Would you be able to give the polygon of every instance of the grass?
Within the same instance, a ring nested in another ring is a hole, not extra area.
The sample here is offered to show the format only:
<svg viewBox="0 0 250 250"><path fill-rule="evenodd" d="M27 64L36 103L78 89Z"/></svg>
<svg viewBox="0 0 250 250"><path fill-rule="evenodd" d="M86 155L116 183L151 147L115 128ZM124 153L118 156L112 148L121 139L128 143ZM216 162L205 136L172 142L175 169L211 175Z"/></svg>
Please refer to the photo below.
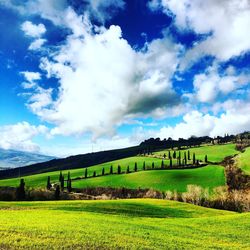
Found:
<svg viewBox="0 0 250 250"><path fill-rule="evenodd" d="M250 175L250 147L247 147L245 151L237 156L236 159L237 166L241 168L246 174Z"/></svg>
<svg viewBox="0 0 250 250"><path fill-rule="evenodd" d="M208 161L216 163L220 163L226 156L232 156L239 153L240 152L235 149L235 144L227 144L223 145L210 145L192 148L185 150L181 150L182 158L183 156L185 151L187 152L189 150L190 151L191 155L191 161L192 159L192 154L195 153L197 159L202 160L204 160L205 155L209 156L208 157ZM164 150L154 153L154 154L158 156L163 156L164 154L164 152L168 158L168 150ZM171 156L173 152L174 151L171 151ZM178 156L178 152L177 150L177 154Z"/></svg>
<svg viewBox="0 0 250 250"><path fill-rule="evenodd" d="M15 203L0 202L0 230L1 236L0 249L250 249L250 242L248 235L250 224L250 213L243 214L200 207L188 204L171 201L143 199L137 200L92 201L25 202Z"/></svg>
<svg viewBox="0 0 250 250"><path fill-rule="evenodd" d="M143 171L135 173L126 174L120 175L110 175L93 178L78 180L80 181L74 181L72 185L74 188L95 187L123 187L135 189L136 188L150 188L162 191L171 190L175 190L179 192L185 192L187 185L192 184L198 185L211 190L215 187L225 185L224 167L218 166L207 166L201 168L191 169L169 170L157 170Z"/></svg>

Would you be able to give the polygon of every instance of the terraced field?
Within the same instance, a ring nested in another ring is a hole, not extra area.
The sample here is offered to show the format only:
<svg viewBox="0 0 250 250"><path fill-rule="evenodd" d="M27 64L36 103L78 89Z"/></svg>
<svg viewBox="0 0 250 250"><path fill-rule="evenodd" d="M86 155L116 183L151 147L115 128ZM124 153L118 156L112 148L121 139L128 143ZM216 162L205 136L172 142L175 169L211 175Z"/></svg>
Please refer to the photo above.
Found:
<svg viewBox="0 0 250 250"><path fill-rule="evenodd" d="M0 230L1 236L0 249L122 249L250 249L249 231L250 221L250 213L243 214L200 207L172 201L141 199L137 200L95 201L69 201L47 202L0 202Z"/></svg>
<svg viewBox="0 0 250 250"><path fill-rule="evenodd" d="M238 167L240 167L246 174L250 175L250 147L249 147L247 148L246 148L244 152L239 154L236 158L236 162Z"/></svg>

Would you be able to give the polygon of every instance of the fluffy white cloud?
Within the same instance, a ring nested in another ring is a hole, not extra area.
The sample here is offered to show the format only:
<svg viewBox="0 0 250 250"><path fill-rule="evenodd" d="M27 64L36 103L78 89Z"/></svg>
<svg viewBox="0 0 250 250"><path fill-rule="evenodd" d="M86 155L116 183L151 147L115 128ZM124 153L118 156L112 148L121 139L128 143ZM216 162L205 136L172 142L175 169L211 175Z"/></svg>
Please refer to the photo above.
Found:
<svg viewBox="0 0 250 250"><path fill-rule="evenodd" d="M22 24L21 29L24 31L25 35L35 38L38 38L42 36L46 31L46 29L44 25L40 23L40 24L37 25L32 23L33 22L27 21Z"/></svg>
<svg viewBox="0 0 250 250"><path fill-rule="evenodd" d="M208 103L214 101L219 94L225 95L231 93L231 92L241 88L245 85L250 83L250 78L249 74L236 74L231 66L221 76L218 72L217 66L210 66L206 72L201 74L195 75L193 84L194 86L194 95L198 101L202 102L206 102Z"/></svg>
<svg viewBox="0 0 250 250"><path fill-rule="evenodd" d="M187 52L186 57L182 64L182 67L189 65L190 61L194 61L206 54L214 56L220 60L227 60L232 57L241 55L250 49L249 31L250 21L250 2L247 0L237 1L239 0L211 0L207 1L199 0L185 0L181 1L171 0L153 0L149 6L154 10L160 6L167 15L171 15L174 17L176 26L182 29L189 29L193 30L198 34L209 34L207 38L201 42L195 45L192 49Z"/></svg>
<svg viewBox="0 0 250 250"><path fill-rule="evenodd" d="M224 112L219 116L212 115L208 114L204 114L198 111L193 111L185 115L182 122L173 127L169 126L160 128L158 135L161 139L171 137L175 139L182 138L187 138L193 135L198 136L204 136L208 135L212 137L220 135L224 135L225 133L234 134L249 130L250 124L250 116L246 115L250 112L250 103L246 103L242 101L231 101L231 104L227 103L225 107L227 107L227 111Z"/></svg>
<svg viewBox="0 0 250 250"><path fill-rule="evenodd" d="M25 122L21 122L13 125L10 125L0 126L0 147L4 149L12 149L16 150L34 152L38 152L40 148L37 144L32 141L32 139L36 136L40 134L45 134L48 132L46 127L41 125L37 126L30 125L29 123Z"/></svg>
<svg viewBox="0 0 250 250"><path fill-rule="evenodd" d="M29 83L31 83L41 79L41 74L38 72L23 71L21 72L20 72Z"/></svg>
<svg viewBox="0 0 250 250"><path fill-rule="evenodd" d="M37 92L30 97L28 105L32 111L43 119L56 125L51 134L80 134L86 132L92 132L95 137L113 133L116 126L120 125L125 119L132 118L136 115L142 116L151 114L163 116L166 110L180 102L174 91L170 80L178 64L178 54L181 49L179 45L174 44L171 40L166 38L155 40L147 46L145 51L135 51L122 36L120 26L112 26L108 29L101 27L97 28L90 25L87 19L77 15L72 9L68 9L65 20L70 20L70 27L73 33L68 36L65 44L59 47L52 58L48 57L41 60L41 68L46 72L48 77L57 77L60 85L57 99L52 101L52 90L46 90L41 87L37 88Z"/></svg>
<svg viewBox="0 0 250 250"><path fill-rule="evenodd" d="M27 48L30 50L38 50L43 46L46 41L46 39L38 38L40 39L37 39L31 43L29 47Z"/></svg>

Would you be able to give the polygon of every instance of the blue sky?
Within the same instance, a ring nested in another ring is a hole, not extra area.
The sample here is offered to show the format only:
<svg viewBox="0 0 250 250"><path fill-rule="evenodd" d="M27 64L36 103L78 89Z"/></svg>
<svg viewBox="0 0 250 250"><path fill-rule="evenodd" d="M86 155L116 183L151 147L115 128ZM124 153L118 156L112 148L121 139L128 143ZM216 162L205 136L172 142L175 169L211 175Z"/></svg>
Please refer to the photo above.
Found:
<svg viewBox="0 0 250 250"><path fill-rule="evenodd" d="M243 1L239 4L237 0L218 1L186 0L179 1L169 0L130 0L28 0L24 1L10 0L0 0L0 27L2 32L0 46L0 148L11 149L61 156L135 145L150 137L169 138L187 138L193 135L199 136L206 135L213 136L242 132L250 129L250 94L249 90L250 74L250 41L249 37L250 17L250 1Z"/></svg>

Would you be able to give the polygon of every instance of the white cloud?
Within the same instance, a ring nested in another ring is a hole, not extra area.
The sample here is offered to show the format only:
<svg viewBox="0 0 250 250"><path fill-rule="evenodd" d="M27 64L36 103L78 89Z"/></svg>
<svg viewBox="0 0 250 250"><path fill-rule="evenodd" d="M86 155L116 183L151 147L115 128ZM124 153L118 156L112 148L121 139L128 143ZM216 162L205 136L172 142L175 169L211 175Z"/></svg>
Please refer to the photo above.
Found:
<svg viewBox="0 0 250 250"><path fill-rule="evenodd" d="M137 115L144 116L149 114L163 116L166 110L180 102L174 91L170 80L178 64L178 54L181 49L179 45L174 44L169 38L158 39L147 45L146 51L136 52L122 36L120 26L112 26L108 29L101 27L93 33L92 30L97 27L91 26L87 19L77 15L72 9L68 9L65 19L70 19L72 34L68 36L64 45L60 46L53 56L41 59L41 68L46 72L48 77L57 77L60 83L58 98L53 101L51 96L52 91L39 87L36 93L31 96L28 105L34 113L38 115L44 120L56 125L51 134L81 134L85 132L92 132L95 137L114 133L116 127L124 121Z"/></svg>
<svg viewBox="0 0 250 250"><path fill-rule="evenodd" d="M41 74L38 72L23 71L21 72L20 72L29 83L31 83L41 79Z"/></svg>
<svg viewBox="0 0 250 250"><path fill-rule="evenodd" d="M39 50L47 40L46 39L42 39L41 38L37 39L31 43L29 47L27 48L30 50Z"/></svg>
<svg viewBox="0 0 250 250"><path fill-rule="evenodd" d="M250 116L246 115L250 112L250 103L246 103L242 101L230 101L230 104L228 103L223 106L228 109L218 117L213 115L208 114L204 114L198 111L193 111L185 115L182 122L174 126L170 126L162 127L158 135L161 139L171 137L175 139L182 138L187 138L193 135L198 136L207 136L207 135L212 137L220 135L224 135L226 133L232 134L236 134L244 131L248 131L250 126Z"/></svg>
<svg viewBox="0 0 250 250"><path fill-rule="evenodd" d="M41 148L35 143L32 140L34 137L40 134L45 134L48 132L46 127L42 125L36 126L31 125L27 122L22 122L12 125L10 125L0 126L0 147L4 149L10 149L23 151L34 152L38 152Z"/></svg>
<svg viewBox="0 0 250 250"><path fill-rule="evenodd" d="M24 30L25 35L35 38L40 38L46 31L46 29L44 25L40 23L41 24L36 25L29 21L25 21L22 25L21 28L23 32Z"/></svg>
<svg viewBox="0 0 250 250"><path fill-rule="evenodd" d="M154 0L151 5L155 6L159 5L167 15L171 15L174 17L176 26L181 29L189 29L193 30L198 34L211 34L203 41L195 45L192 49L187 52L185 60L182 63L182 68L185 68L191 61L195 61L202 56L207 54L215 57L220 60L224 61L229 59L232 57L241 55L250 49L249 31L250 21L250 2L247 0L237 1L239 0L211 0L207 1L199 0L185 0L181 1L171 0L160 0L156 1Z"/></svg>

